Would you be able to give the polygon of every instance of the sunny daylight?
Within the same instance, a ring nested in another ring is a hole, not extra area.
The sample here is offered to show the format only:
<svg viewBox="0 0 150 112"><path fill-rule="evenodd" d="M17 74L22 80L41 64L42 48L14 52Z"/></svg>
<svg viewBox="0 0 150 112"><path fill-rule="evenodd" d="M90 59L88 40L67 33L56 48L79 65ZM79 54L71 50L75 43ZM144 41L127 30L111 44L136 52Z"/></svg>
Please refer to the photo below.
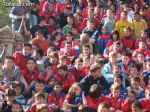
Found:
<svg viewBox="0 0 150 112"><path fill-rule="evenodd" d="M150 112L150 0L0 0L0 112Z"/></svg>

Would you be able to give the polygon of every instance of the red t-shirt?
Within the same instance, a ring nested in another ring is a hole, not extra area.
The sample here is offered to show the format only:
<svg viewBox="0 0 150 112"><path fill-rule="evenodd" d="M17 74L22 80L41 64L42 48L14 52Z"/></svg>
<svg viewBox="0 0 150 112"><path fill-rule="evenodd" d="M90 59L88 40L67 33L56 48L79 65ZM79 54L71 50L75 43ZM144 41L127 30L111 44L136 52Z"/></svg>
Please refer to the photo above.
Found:
<svg viewBox="0 0 150 112"><path fill-rule="evenodd" d="M21 71L21 75L25 78L26 81L29 85L32 81L36 81L37 80L39 75L37 71L36 70L32 72L32 73L27 70L29 69L25 69Z"/></svg>
<svg viewBox="0 0 150 112"><path fill-rule="evenodd" d="M22 53L18 51L13 54L15 64L18 66L19 66L20 70L21 70L28 68L26 66L28 58L28 57L23 55L23 53Z"/></svg>

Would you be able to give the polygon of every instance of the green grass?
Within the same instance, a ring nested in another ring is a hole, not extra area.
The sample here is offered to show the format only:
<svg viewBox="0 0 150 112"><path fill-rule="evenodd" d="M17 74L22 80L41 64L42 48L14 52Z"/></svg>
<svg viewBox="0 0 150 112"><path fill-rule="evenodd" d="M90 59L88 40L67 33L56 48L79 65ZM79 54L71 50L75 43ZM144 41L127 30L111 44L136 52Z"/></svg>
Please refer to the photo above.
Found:
<svg viewBox="0 0 150 112"><path fill-rule="evenodd" d="M11 28L11 19L9 18L9 14L12 8L10 7L8 7L4 6L4 4L3 0L0 0L0 28L2 28L7 25L9 25ZM17 3L17 0L5 0L6 2L9 1L10 2L11 1Z"/></svg>

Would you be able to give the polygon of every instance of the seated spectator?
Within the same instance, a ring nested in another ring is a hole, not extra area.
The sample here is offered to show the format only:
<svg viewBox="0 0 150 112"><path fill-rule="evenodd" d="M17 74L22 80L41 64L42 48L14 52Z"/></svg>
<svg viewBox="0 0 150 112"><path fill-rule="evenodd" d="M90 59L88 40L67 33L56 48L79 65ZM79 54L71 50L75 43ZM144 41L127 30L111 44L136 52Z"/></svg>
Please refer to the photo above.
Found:
<svg viewBox="0 0 150 112"><path fill-rule="evenodd" d="M54 76L56 75L53 73L53 66L50 62L49 64L46 64L45 67L45 71L41 72L39 75L39 79L43 79L46 85L49 85L51 87L53 85L55 78Z"/></svg>
<svg viewBox="0 0 150 112"><path fill-rule="evenodd" d="M134 16L132 24L133 26L135 38L139 38L140 37L143 30L147 29L147 24L145 20L141 19L140 20L140 16L138 12L134 13Z"/></svg>
<svg viewBox="0 0 150 112"><path fill-rule="evenodd" d="M68 16L67 17L67 25L66 25L62 28L62 32L66 34L68 32L70 32L72 27L74 23L74 16L70 15Z"/></svg>
<svg viewBox="0 0 150 112"><path fill-rule="evenodd" d="M136 96L136 92L131 89L131 90L128 91L127 97L123 103L122 106L122 110L125 112L130 112L131 110L131 106L132 104L135 100Z"/></svg>
<svg viewBox="0 0 150 112"><path fill-rule="evenodd" d="M38 69L38 72L40 72L44 71L44 61L43 57L44 51L43 53L42 49L38 49L40 50L36 50L34 54L34 58L35 58Z"/></svg>
<svg viewBox="0 0 150 112"><path fill-rule="evenodd" d="M28 111L29 112L36 112L36 110L39 104L44 104L42 103L46 104L46 99L44 94L42 93L38 93L40 92L36 93L34 96L35 100L35 103L32 104Z"/></svg>
<svg viewBox="0 0 150 112"><path fill-rule="evenodd" d="M119 32L116 30L115 30L111 33L110 38L107 42L106 44L106 48L109 48L114 42L119 41L120 43L120 39Z"/></svg>
<svg viewBox="0 0 150 112"><path fill-rule="evenodd" d="M48 105L50 106L50 110L53 111L60 111L60 107L61 108L65 98L65 94L62 92L63 88L63 86L61 82L60 81L56 81L54 84L53 90L55 90L53 92L48 95Z"/></svg>
<svg viewBox="0 0 150 112"><path fill-rule="evenodd" d="M106 47L107 42L110 38L110 34L108 34L108 27L104 26L102 28L102 33L99 37L98 40L99 48L98 46L99 50L99 53L102 54L103 54L104 50Z"/></svg>
<svg viewBox="0 0 150 112"><path fill-rule="evenodd" d="M8 90L7 88L5 92L6 98L2 104L1 112L11 112L12 106L16 101L15 99L16 93L14 89L12 89L8 88Z"/></svg>
<svg viewBox="0 0 150 112"><path fill-rule="evenodd" d="M136 78L131 79L131 86L126 89L129 90L131 89L135 91L136 93L136 99L142 98L146 97L144 95L144 90L145 89L141 88L140 82L140 78L138 77L134 77Z"/></svg>
<svg viewBox="0 0 150 112"><path fill-rule="evenodd" d="M132 59L136 61L137 59L137 55L139 52L143 52L145 56L146 57L150 56L150 51L147 46L145 41L140 41L139 44L139 48L134 51L132 55Z"/></svg>
<svg viewBox="0 0 150 112"><path fill-rule="evenodd" d="M67 57L67 61L66 59L67 63L66 61L67 65L70 65L72 60L73 59L77 57L78 57L79 53L76 53L78 52L73 49L72 48L72 42L66 42L65 45L65 50L62 52L60 52L60 55L65 55Z"/></svg>
<svg viewBox="0 0 150 112"><path fill-rule="evenodd" d="M16 102L20 103L22 107L25 107L26 105L26 100L22 93L21 83L20 82L16 82L12 85L12 89L13 87L16 93L15 98Z"/></svg>
<svg viewBox="0 0 150 112"><path fill-rule="evenodd" d="M132 36L132 29L130 27L126 27L125 29L124 27L124 38L121 39L122 45L123 45L123 49L128 52L133 53L135 48L134 49L135 45L135 41Z"/></svg>
<svg viewBox="0 0 150 112"><path fill-rule="evenodd" d="M107 27L108 29L108 34L110 34L114 28L115 26L116 21L113 17L113 11L111 9L107 9L106 13L106 17L102 19L101 24L103 26Z"/></svg>
<svg viewBox="0 0 150 112"><path fill-rule="evenodd" d="M132 64L133 65L131 61L130 62L131 54L127 52L126 52L124 53L123 53L121 57L122 57L122 62L119 63L121 67L121 70L124 75L125 73L127 77L129 74L129 68Z"/></svg>
<svg viewBox="0 0 150 112"><path fill-rule="evenodd" d="M108 84L108 83L102 74L101 71L102 68L98 67L99 66L92 65L90 68L90 73L81 80L80 83L83 87L83 91L84 91L86 96L87 95L89 94L89 90L91 86L91 85L95 84L99 84L105 87L103 88L106 90L108 90L109 85Z"/></svg>
<svg viewBox="0 0 150 112"><path fill-rule="evenodd" d="M103 102L99 104L97 112L101 112L106 111L104 112L109 112L110 108L110 105L108 103L104 102Z"/></svg>
<svg viewBox="0 0 150 112"><path fill-rule="evenodd" d="M150 98L150 88L147 88L145 91L145 98L141 99L140 100L141 103L143 108L147 111L150 111L150 104L149 106Z"/></svg>
<svg viewBox="0 0 150 112"><path fill-rule="evenodd" d="M21 104L19 103L13 103L12 106L11 112L24 112Z"/></svg>
<svg viewBox="0 0 150 112"><path fill-rule="evenodd" d="M25 86L25 90L27 94L28 93L35 83L38 78L38 74L39 75L37 70L36 67L36 63L34 59L33 58L29 58L26 64L27 68L21 71L21 75L23 76L24 80L22 81Z"/></svg>
<svg viewBox="0 0 150 112"><path fill-rule="evenodd" d="M47 51L47 50L49 46L49 44L47 40L45 40L45 38L42 32L43 31L38 30L40 31L38 31L35 33L35 37L36 38L32 39L31 43L35 43L39 45L40 49L42 49L44 53L45 56Z"/></svg>
<svg viewBox="0 0 150 112"><path fill-rule="evenodd" d="M112 70L113 66L117 63L117 57L116 59L117 54L112 52L110 53L109 54L109 62L105 64L103 68L102 69L102 73L104 74L102 74L108 82L109 84L111 82L111 78L109 77L112 77L112 72L113 68Z"/></svg>
<svg viewBox="0 0 150 112"><path fill-rule="evenodd" d="M85 75L83 69L83 62L82 58L77 58L75 61L75 62L74 66L69 66L68 70L74 75L76 82L79 82Z"/></svg>
<svg viewBox="0 0 150 112"><path fill-rule="evenodd" d="M71 74L73 73L68 72L68 68L67 65L61 64L60 63L57 67L58 71L58 73L59 74L55 75L56 79L56 81L61 81L63 85L63 89L66 93L68 91L71 86L75 83L75 79L73 75Z"/></svg>
<svg viewBox="0 0 150 112"><path fill-rule="evenodd" d="M90 41L90 42L93 46L93 52L96 53L98 52L98 39L99 31L95 29L94 21L90 19L88 19L87 23L87 27L83 29L82 33L87 33L89 35Z"/></svg>
<svg viewBox="0 0 150 112"><path fill-rule="evenodd" d="M25 43L23 46L22 51L16 51L13 55L15 64L20 68L20 70L26 69L26 64L29 57L30 59L32 51L32 47L30 43Z"/></svg>
<svg viewBox="0 0 150 112"><path fill-rule="evenodd" d="M133 102L131 106L132 112L143 112L144 111L142 105L139 101L134 101L136 102Z"/></svg>
<svg viewBox="0 0 150 112"><path fill-rule="evenodd" d="M123 101L124 101L122 95L121 97L121 93L120 89L121 91L120 85L116 84L113 84L111 87L111 92L109 96L109 102L110 106L114 109L112 110L118 111L116 110L121 110L121 108Z"/></svg>
<svg viewBox="0 0 150 112"><path fill-rule="evenodd" d="M70 31L66 33L66 40L65 40L62 42L61 43L60 50L63 51L64 51L66 43L69 42L73 43L72 44L72 49L79 49L79 45L77 41L74 40L74 36L72 32Z"/></svg>
<svg viewBox="0 0 150 112"><path fill-rule="evenodd" d="M21 80L22 76L20 76L20 70L18 66L16 66L14 62L14 58L11 56L6 56L5 59L5 63L2 67L2 79L6 81L5 82L9 85L11 85L13 82L22 80L22 78Z"/></svg>
<svg viewBox="0 0 150 112"><path fill-rule="evenodd" d="M93 47L92 47L92 44L90 44L90 39L89 39L90 38L89 35L87 33L84 33L80 35L80 50L81 50L82 54L87 54L87 52L86 53L84 53L85 50L83 49L83 46L85 48L84 46L89 46L89 52L88 53L92 53L93 52ZM88 48L86 47L86 48ZM84 51L83 50L84 50Z"/></svg>
<svg viewBox="0 0 150 112"><path fill-rule="evenodd" d="M96 111L98 108L98 106L100 103L105 101L108 102L108 100L102 93L103 86L101 86L97 84L94 84L90 87L89 94L85 99L83 99L86 105L88 105L88 106L91 110L93 112L98 112Z"/></svg>
<svg viewBox="0 0 150 112"><path fill-rule="evenodd" d="M49 109L48 105L47 105L43 103L42 104L38 104L36 110L36 112L51 112Z"/></svg>
<svg viewBox="0 0 150 112"><path fill-rule="evenodd" d="M74 83L69 90L67 95L64 101L63 108L64 111L78 112L78 109L79 105L83 104L82 103L82 99L81 94L82 90L79 83Z"/></svg>
<svg viewBox="0 0 150 112"><path fill-rule="evenodd" d="M144 79L145 84L147 85L148 83L149 78L150 74L150 59L149 57L146 61L146 68L142 73L142 75Z"/></svg>
<svg viewBox="0 0 150 112"><path fill-rule="evenodd" d="M117 53L117 62L121 61L121 55L123 54L122 45L119 41L115 41L112 45L113 46L109 46L111 47L105 49L103 55L106 60L108 60L109 56L109 53L112 52Z"/></svg>

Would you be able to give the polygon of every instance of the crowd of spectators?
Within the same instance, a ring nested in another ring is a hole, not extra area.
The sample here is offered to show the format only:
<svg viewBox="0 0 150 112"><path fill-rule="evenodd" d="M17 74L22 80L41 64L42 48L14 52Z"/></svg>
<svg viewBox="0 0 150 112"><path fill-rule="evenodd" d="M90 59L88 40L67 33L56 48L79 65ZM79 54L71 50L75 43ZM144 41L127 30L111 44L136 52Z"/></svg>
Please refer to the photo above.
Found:
<svg viewBox="0 0 150 112"><path fill-rule="evenodd" d="M30 0L32 6L21 5L13 7L9 16L12 20L12 31L18 31L23 42L20 49L14 52L14 54L5 57L4 63L0 62L0 112L150 112L150 0L70 0ZM20 4L25 4L26 0L18 0Z"/></svg>

